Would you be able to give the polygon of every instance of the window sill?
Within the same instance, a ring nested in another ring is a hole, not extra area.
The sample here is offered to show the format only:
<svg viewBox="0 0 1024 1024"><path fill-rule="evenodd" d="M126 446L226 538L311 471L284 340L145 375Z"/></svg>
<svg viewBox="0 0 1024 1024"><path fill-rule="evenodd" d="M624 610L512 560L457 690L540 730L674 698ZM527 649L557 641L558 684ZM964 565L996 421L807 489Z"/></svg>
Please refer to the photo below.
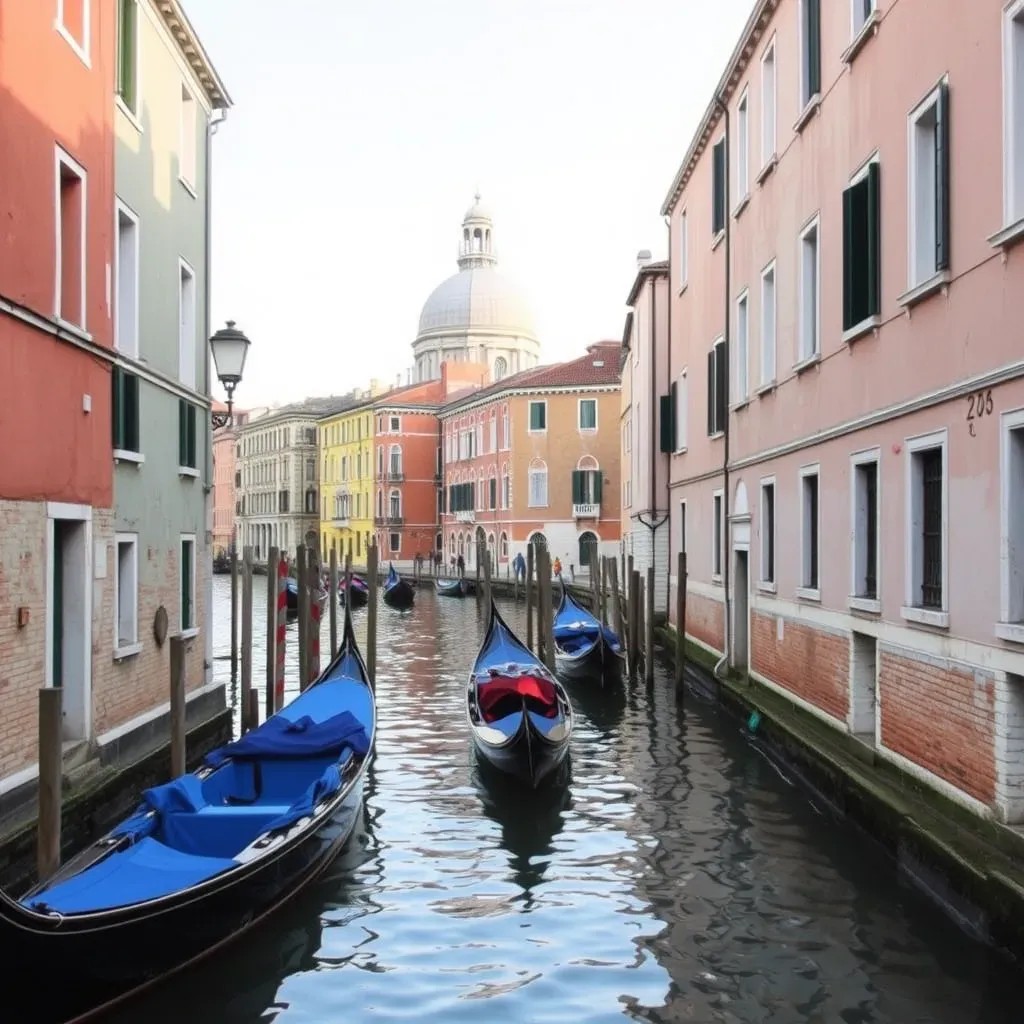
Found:
<svg viewBox="0 0 1024 1024"><path fill-rule="evenodd" d="M678 289L678 296L682 296L687 290L688 281L684 281Z"/></svg>
<svg viewBox="0 0 1024 1024"><path fill-rule="evenodd" d="M878 615L881 614L881 600L864 597L850 596L848 599L848 606L850 610Z"/></svg>
<svg viewBox="0 0 1024 1024"><path fill-rule="evenodd" d="M751 197L750 193L748 190L736 205L732 213L733 218L737 220L749 204Z"/></svg>
<svg viewBox="0 0 1024 1024"><path fill-rule="evenodd" d="M597 434L598 430L596 427L592 428L581 427L577 429L579 433L584 436L593 436Z"/></svg>
<svg viewBox="0 0 1024 1024"><path fill-rule="evenodd" d="M842 341L847 344L852 342L869 333L876 332L880 325L880 317L877 315L872 315L842 333Z"/></svg>
<svg viewBox="0 0 1024 1024"><path fill-rule="evenodd" d="M200 631L199 627L193 627L179 631L179 635L182 640L188 640L196 638L199 635Z"/></svg>
<svg viewBox="0 0 1024 1024"><path fill-rule="evenodd" d="M674 450L675 451L671 454L678 455L686 454L688 450L687 446L683 446Z"/></svg>
<svg viewBox="0 0 1024 1024"><path fill-rule="evenodd" d="M725 232L723 228L715 234L712 240L711 247L711 251L715 251L723 241L725 236Z"/></svg>
<svg viewBox="0 0 1024 1024"><path fill-rule="evenodd" d="M757 581L757 588L759 592L771 594L777 594L777 583L770 581Z"/></svg>
<svg viewBox="0 0 1024 1024"><path fill-rule="evenodd" d="M178 180L181 185L192 198L197 198L197 193L193 185L185 178L179 174Z"/></svg>
<svg viewBox="0 0 1024 1024"><path fill-rule="evenodd" d="M547 433L546 428L538 429L528 428L528 434L533 435L543 435ZM469 461L474 457L467 456L466 458L459 461Z"/></svg>
<svg viewBox="0 0 1024 1024"><path fill-rule="evenodd" d="M851 66L856 57L868 42L877 32L880 25L880 19L877 10L873 10L847 48L841 56L841 62Z"/></svg>
<svg viewBox="0 0 1024 1024"><path fill-rule="evenodd" d="M723 578L721 574L715 574L713 573L711 577L711 581L713 585L723 586Z"/></svg>
<svg viewBox="0 0 1024 1024"><path fill-rule="evenodd" d="M1000 639L1014 643L1020 644L1024 644L1024 623L1014 623L1000 622L995 624L995 635Z"/></svg>
<svg viewBox="0 0 1024 1024"><path fill-rule="evenodd" d="M200 474L198 469L191 467L178 465L178 474L180 477L187 478L198 479Z"/></svg>
<svg viewBox="0 0 1024 1024"><path fill-rule="evenodd" d="M54 316L53 321L59 329L86 343L93 344L93 338L91 334L82 327L64 319L58 314Z"/></svg>
<svg viewBox="0 0 1024 1024"><path fill-rule="evenodd" d="M137 116L123 99L120 95L115 95L115 107L129 122L132 126L139 134L143 134L143 128Z"/></svg>
<svg viewBox="0 0 1024 1024"><path fill-rule="evenodd" d="M724 431L719 431L712 434L708 435L708 440L713 441L724 438Z"/></svg>
<svg viewBox="0 0 1024 1024"><path fill-rule="evenodd" d="M730 408L730 413L737 413L747 408L750 403L750 397L746 396L738 401L732 406Z"/></svg>
<svg viewBox="0 0 1024 1024"><path fill-rule="evenodd" d="M774 171L778 162L777 154L773 153L758 173L755 179L755 183L760 187Z"/></svg>
<svg viewBox="0 0 1024 1024"><path fill-rule="evenodd" d="M113 459L115 463L125 462L134 464L140 467L145 461L145 457L142 453L123 449L113 449Z"/></svg>
<svg viewBox="0 0 1024 1024"><path fill-rule="evenodd" d="M901 617L906 621L928 626L945 629L949 627L949 612L931 610L923 608L908 606L903 606L900 610Z"/></svg>
<svg viewBox="0 0 1024 1024"><path fill-rule="evenodd" d="M820 589L816 588L802 587L798 587L795 592L798 599L805 601L820 603L821 599Z"/></svg>
<svg viewBox="0 0 1024 1024"><path fill-rule="evenodd" d="M796 134L801 134L804 129L815 114L820 111L821 99L820 93L816 93L809 98L794 124L793 129Z"/></svg>
<svg viewBox="0 0 1024 1024"><path fill-rule="evenodd" d="M113 653L113 661L121 661L137 655L141 653L143 646L141 642L116 648Z"/></svg>
<svg viewBox="0 0 1024 1024"><path fill-rule="evenodd" d="M795 374L799 376L819 363L821 358L820 352L816 352L793 365L793 369Z"/></svg>
<svg viewBox="0 0 1024 1024"><path fill-rule="evenodd" d="M55 21L55 27L59 35L63 37L86 67L91 70L91 60L89 54L85 52L81 45L59 19Z"/></svg>
<svg viewBox="0 0 1024 1024"><path fill-rule="evenodd" d="M759 399L771 394L777 389L777 381L773 379L757 388L755 392L756 397Z"/></svg>
<svg viewBox="0 0 1024 1024"><path fill-rule="evenodd" d="M935 293L946 288L950 280L949 270L942 270L897 297L898 304L908 309L921 302Z"/></svg>
<svg viewBox="0 0 1024 1024"><path fill-rule="evenodd" d="M1013 247L1024 239L1024 218L1020 218L1002 228L987 239L992 247L1007 250Z"/></svg>

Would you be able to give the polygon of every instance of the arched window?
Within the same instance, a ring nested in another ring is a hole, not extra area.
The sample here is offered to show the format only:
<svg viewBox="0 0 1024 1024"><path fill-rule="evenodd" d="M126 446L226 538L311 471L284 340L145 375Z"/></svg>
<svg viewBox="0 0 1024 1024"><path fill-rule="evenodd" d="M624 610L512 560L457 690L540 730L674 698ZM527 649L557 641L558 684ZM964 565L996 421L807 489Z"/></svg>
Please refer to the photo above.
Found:
<svg viewBox="0 0 1024 1024"><path fill-rule="evenodd" d="M383 518L383 492L378 489L376 499L377 509L376 514L378 518Z"/></svg>
<svg viewBox="0 0 1024 1024"><path fill-rule="evenodd" d="M580 535L578 540L579 550L579 563L581 567L589 567L597 564L598 537L591 531L586 531Z"/></svg>
<svg viewBox="0 0 1024 1024"><path fill-rule="evenodd" d="M435 548L438 552L443 551L443 538L442 533L438 532L435 538Z"/></svg>
<svg viewBox="0 0 1024 1024"><path fill-rule="evenodd" d="M503 405L502 411L501 446L502 450L508 450L510 447L510 429L509 410L507 405Z"/></svg>
<svg viewBox="0 0 1024 1024"><path fill-rule="evenodd" d="M508 510L511 508L511 483L508 464L506 462L502 468L501 491L501 508Z"/></svg>
<svg viewBox="0 0 1024 1024"><path fill-rule="evenodd" d="M528 506L534 508L548 506L548 473L545 461L535 458L530 464L528 473L529 481Z"/></svg>
<svg viewBox="0 0 1024 1024"><path fill-rule="evenodd" d="M383 446L377 446L377 474L379 479L383 478L384 472L384 450Z"/></svg>
<svg viewBox="0 0 1024 1024"><path fill-rule="evenodd" d="M541 531L536 531L529 536L527 544L533 546L535 551L547 549L547 541L545 536Z"/></svg>
<svg viewBox="0 0 1024 1024"><path fill-rule="evenodd" d="M490 471L488 481L488 491L487 500L488 508L493 511L497 508L498 493L496 471L492 468Z"/></svg>
<svg viewBox="0 0 1024 1024"><path fill-rule="evenodd" d="M459 534L458 537L457 548L458 546L458 555L464 556L465 550L465 540L463 534Z"/></svg>
<svg viewBox="0 0 1024 1024"><path fill-rule="evenodd" d="M508 371L507 366L507 362L505 358L500 356L495 359L492 376L494 381L500 381L506 376Z"/></svg>
<svg viewBox="0 0 1024 1024"><path fill-rule="evenodd" d="M453 532L450 537L450 548L451 554L453 557L456 553L456 536Z"/></svg>
<svg viewBox="0 0 1024 1024"><path fill-rule="evenodd" d="M492 409L489 419L489 446L488 450L493 453L497 450L497 418L496 411Z"/></svg>
<svg viewBox="0 0 1024 1024"><path fill-rule="evenodd" d="M392 489L389 496L389 516L394 519L401 518L401 496L400 491L396 489Z"/></svg>
<svg viewBox="0 0 1024 1024"><path fill-rule="evenodd" d="M400 445L396 444L391 444L389 451L389 475L394 478L399 478L402 474L402 449Z"/></svg>
<svg viewBox="0 0 1024 1024"><path fill-rule="evenodd" d="M586 505L599 507L602 499L602 474L597 461L593 456L585 455L578 460L577 467L572 474L572 501L574 505Z"/></svg>
<svg viewBox="0 0 1024 1024"><path fill-rule="evenodd" d="M509 552L508 539L507 533L502 532L500 536L500 559L504 561L508 559Z"/></svg>

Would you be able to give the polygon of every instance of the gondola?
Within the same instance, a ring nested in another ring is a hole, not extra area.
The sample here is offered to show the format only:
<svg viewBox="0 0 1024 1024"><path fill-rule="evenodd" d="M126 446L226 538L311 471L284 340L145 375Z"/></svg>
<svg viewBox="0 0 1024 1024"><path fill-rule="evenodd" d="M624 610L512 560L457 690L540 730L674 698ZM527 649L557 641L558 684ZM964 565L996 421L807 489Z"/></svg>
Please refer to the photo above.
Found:
<svg viewBox="0 0 1024 1024"><path fill-rule="evenodd" d="M463 598L467 592L466 581L461 578L439 578L435 580L435 588L437 595L444 596Z"/></svg>
<svg viewBox="0 0 1024 1024"><path fill-rule="evenodd" d="M397 573L393 565L389 563L389 571L384 583L382 594L384 602L391 607L402 610L411 608L415 598L415 591L411 584Z"/></svg>
<svg viewBox="0 0 1024 1024"><path fill-rule="evenodd" d="M578 604L562 583L560 600L553 624L556 670L561 678L591 681L599 685L613 684L622 680L625 658L624 649L616 633L603 624L589 611Z"/></svg>
<svg viewBox="0 0 1024 1024"><path fill-rule="evenodd" d="M501 617L492 600L487 632L469 675L467 690L467 714L474 745L479 755L495 768L535 788L551 777L567 757L573 725L573 710L564 689L543 663L518 640Z"/></svg>
<svg viewBox="0 0 1024 1024"><path fill-rule="evenodd" d="M34 1022L52 1019L41 1005L54 981L54 965L63 964L83 978L117 984L119 992L133 992L213 952L290 900L329 866L346 844L361 815L365 774L375 751L376 698L346 610L341 648L318 680L255 730L207 754L199 769L143 792L141 804L132 814L18 901L0 892L0 933L5 969L16 973L35 1002Z"/></svg>
<svg viewBox="0 0 1024 1024"><path fill-rule="evenodd" d="M344 579L339 580L338 592L339 596L339 601L354 608L367 606L369 590L367 581L360 576L353 574L351 578L351 601L349 603L346 584Z"/></svg>
<svg viewBox="0 0 1024 1024"><path fill-rule="evenodd" d="M286 608L289 613L296 614L298 610L298 584L295 578L289 576L286 581ZM316 592L316 598L321 610L325 608L328 596L328 592L322 588L318 588Z"/></svg>

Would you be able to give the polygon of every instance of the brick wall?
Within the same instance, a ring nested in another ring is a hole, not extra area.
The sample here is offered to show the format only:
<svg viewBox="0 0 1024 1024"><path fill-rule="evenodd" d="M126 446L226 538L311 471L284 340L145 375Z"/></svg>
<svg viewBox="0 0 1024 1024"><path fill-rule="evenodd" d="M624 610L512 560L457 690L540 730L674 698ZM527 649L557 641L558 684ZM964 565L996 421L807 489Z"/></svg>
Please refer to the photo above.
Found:
<svg viewBox="0 0 1024 1024"><path fill-rule="evenodd" d="M686 624L687 634L700 640L720 652L724 649L724 603L693 593L687 595Z"/></svg>
<svg viewBox="0 0 1024 1024"><path fill-rule="evenodd" d="M905 757L986 804L991 804L995 797L994 718L995 680L989 675L923 657L910 657L906 651L882 648L879 655L879 682L882 744L888 749Z"/></svg>
<svg viewBox="0 0 1024 1024"><path fill-rule="evenodd" d="M778 620L776 616L755 612L752 616L751 645L752 667L754 671L835 717L845 722L849 707L849 640L847 636L826 631L788 619L784 620L781 641L778 634Z"/></svg>

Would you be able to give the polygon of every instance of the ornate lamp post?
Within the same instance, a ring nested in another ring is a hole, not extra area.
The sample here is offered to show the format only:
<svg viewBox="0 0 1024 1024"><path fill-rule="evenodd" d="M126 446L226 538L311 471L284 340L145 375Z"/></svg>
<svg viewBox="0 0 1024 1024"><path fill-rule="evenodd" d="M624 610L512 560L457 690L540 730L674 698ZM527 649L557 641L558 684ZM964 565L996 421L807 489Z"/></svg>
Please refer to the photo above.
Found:
<svg viewBox="0 0 1024 1024"><path fill-rule="evenodd" d="M248 349L251 342L243 332L235 327L235 321L228 320L225 327L218 330L209 340L217 375L227 394L227 413L212 412L212 422L215 429L232 423L233 391L242 378Z"/></svg>

